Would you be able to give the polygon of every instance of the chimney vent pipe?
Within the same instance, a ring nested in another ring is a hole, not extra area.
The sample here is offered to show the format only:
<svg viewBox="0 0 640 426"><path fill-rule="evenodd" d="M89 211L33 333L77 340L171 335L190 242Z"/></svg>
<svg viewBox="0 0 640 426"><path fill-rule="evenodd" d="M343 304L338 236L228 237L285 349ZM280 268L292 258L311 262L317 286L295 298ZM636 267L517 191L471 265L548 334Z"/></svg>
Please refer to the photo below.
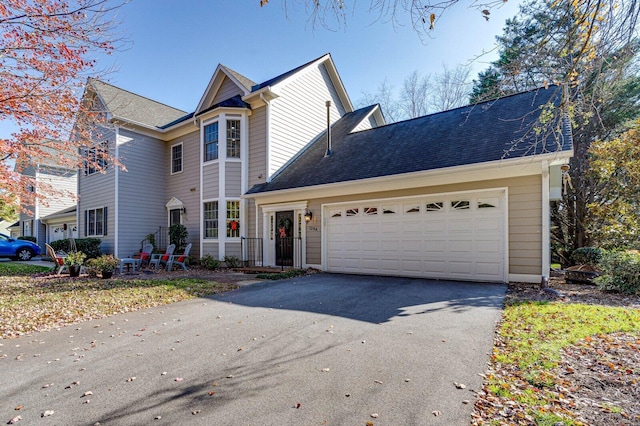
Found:
<svg viewBox="0 0 640 426"><path fill-rule="evenodd" d="M329 99L327 102L326 100L327 116L327 150L325 154L325 157L331 155L332 153L332 146L331 129L330 110L331 106L331 102Z"/></svg>

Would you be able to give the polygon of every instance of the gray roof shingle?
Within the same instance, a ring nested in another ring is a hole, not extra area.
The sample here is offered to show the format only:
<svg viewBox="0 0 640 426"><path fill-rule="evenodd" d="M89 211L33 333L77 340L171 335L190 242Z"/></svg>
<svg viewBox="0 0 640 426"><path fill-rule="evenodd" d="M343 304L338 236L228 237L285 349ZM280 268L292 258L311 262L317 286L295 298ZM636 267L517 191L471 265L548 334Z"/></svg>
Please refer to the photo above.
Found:
<svg viewBox="0 0 640 426"><path fill-rule="evenodd" d="M91 78L89 82L94 89L106 104L108 110L115 118L121 118L151 127L160 127L180 119L188 114L184 111L180 110L152 100L117 87L99 80Z"/></svg>
<svg viewBox="0 0 640 426"><path fill-rule="evenodd" d="M268 183L257 185L249 190L250 194L350 181L494 161L543 153L572 150L572 141L570 129L563 119L562 132L557 139L548 136L536 142L532 128L541 111L540 107L550 102L557 106L561 98L560 87L553 86L547 89L538 89L487 102L472 105L354 133L349 132L368 114L368 109L361 109L347 114L332 126L332 155L325 157L326 147L326 133Z"/></svg>

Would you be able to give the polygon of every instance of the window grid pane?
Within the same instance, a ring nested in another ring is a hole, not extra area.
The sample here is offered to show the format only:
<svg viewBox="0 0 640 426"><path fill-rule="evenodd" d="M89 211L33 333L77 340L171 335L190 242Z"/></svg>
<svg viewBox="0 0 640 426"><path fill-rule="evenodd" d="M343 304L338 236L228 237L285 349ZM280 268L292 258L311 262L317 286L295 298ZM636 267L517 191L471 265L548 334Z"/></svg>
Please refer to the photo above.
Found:
<svg viewBox="0 0 640 426"><path fill-rule="evenodd" d="M205 156L204 161L210 161L218 159L218 123L216 122L209 125L205 126L204 135L204 148Z"/></svg>
<svg viewBox="0 0 640 426"><path fill-rule="evenodd" d="M177 173L182 171L182 145L177 145L172 147L172 173Z"/></svg>
<svg viewBox="0 0 640 426"><path fill-rule="evenodd" d="M204 203L204 218L205 238L218 238L218 202L216 201Z"/></svg>
<svg viewBox="0 0 640 426"><path fill-rule="evenodd" d="M240 237L240 205L239 201L227 201L226 205L227 207L226 230L227 228L226 236L232 238L236 238Z"/></svg>
<svg viewBox="0 0 640 426"><path fill-rule="evenodd" d="M227 120L227 158L240 158L240 120Z"/></svg>

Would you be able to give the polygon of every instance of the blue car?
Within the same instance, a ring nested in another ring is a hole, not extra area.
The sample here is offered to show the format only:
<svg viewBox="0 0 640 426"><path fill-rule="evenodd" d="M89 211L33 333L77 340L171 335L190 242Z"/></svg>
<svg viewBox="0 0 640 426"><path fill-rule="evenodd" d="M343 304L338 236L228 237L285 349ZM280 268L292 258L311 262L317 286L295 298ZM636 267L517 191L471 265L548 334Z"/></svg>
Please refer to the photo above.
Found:
<svg viewBox="0 0 640 426"><path fill-rule="evenodd" d="M20 240L14 239L4 234L0 234L0 258L5 257L9 257L16 260L29 260L34 256L40 254L41 250L39 246L32 242L25 240Z"/></svg>

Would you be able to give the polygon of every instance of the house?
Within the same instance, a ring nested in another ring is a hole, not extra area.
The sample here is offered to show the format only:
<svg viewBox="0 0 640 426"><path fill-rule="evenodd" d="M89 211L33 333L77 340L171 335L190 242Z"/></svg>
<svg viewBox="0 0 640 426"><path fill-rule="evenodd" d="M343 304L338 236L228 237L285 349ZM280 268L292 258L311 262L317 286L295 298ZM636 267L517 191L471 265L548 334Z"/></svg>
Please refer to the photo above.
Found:
<svg viewBox="0 0 640 426"><path fill-rule="evenodd" d="M93 145L83 153L93 158L108 149L127 169L105 163L102 172L87 167L79 173L78 228L82 236L101 237L103 250L124 258L137 253L147 236L178 222L187 228L194 255L234 256L253 264L310 267L336 272L414 276L479 281L540 281L549 271L549 200L558 194L561 183L561 168L573 154L570 127L560 120L553 136L534 127L542 108L562 101L558 87L536 90L493 101L387 125L378 105L354 109L330 55L325 55L259 84L220 64L193 112L187 113L94 79L88 81L84 99L106 113Z"/></svg>
<svg viewBox="0 0 640 426"><path fill-rule="evenodd" d="M71 231L77 228L77 224L75 211L77 188L77 169L61 166L57 160L59 155L70 155L64 153L65 146L58 142L53 142L41 149L51 155L39 158L32 158L27 166L23 167L18 162L15 166L21 169L21 175L29 179L30 183L28 187L32 195L29 200L21 200L22 205L28 212L20 211L17 235L22 236L35 237L37 243L45 253L45 244L62 238L77 237L77 233ZM49 222L48 218L58 215L62 212L74 212L58 218L58 222ZM52 191L57 192L52 196L42 197L43 191L51 195Z"/></svg>

